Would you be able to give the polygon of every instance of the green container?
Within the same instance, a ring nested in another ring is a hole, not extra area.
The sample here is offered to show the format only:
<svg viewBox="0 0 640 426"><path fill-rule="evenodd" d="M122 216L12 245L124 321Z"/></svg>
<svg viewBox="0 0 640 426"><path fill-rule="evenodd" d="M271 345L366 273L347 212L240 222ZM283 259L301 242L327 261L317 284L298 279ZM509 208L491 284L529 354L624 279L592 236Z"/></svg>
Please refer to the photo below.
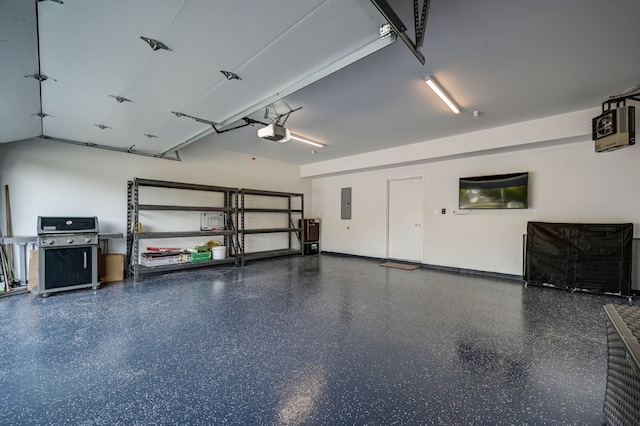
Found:
<svg viewBox="0 0 640 426"><path fill-rule="evenodd" d="M191 253L191 261L192 263L197 262L199 262L211 260L212 255L211 251L207 251L205 252L201 252Z"/></svg>

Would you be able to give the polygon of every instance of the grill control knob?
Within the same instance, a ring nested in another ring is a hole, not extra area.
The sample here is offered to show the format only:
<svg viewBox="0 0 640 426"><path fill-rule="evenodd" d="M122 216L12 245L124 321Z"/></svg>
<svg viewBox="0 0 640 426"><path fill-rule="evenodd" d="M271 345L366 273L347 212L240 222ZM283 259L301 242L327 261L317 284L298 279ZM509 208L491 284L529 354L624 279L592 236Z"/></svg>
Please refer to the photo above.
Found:
<svg viewBox="0 0 640 426"><path fill-rule="evenodd" d="M51 245L54 244L54 240L48 239L50 240L45 240L45 244Z"/></svg>
<svg viewBox="0 0 640 426"><path fill-rule="evenodd" d="M85 243L89 243L93 240L89 237L86 237L84 240Z"/></svg>
<svg viewBox="0 0 640 426"><path fill-rule="evenodd" d="M70 244L73 243L73 239L71 238L67 239L66 242Z"/></svg>

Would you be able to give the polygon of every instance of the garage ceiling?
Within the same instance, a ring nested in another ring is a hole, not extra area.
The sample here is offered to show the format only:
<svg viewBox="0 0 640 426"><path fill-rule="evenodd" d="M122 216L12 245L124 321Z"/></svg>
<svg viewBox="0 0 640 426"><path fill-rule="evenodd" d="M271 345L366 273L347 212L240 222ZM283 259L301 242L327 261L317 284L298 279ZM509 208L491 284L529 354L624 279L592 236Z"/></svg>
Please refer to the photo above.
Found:
<svg viewBox="0 0 640 426"><path fill-rule="evenodd" d="M640 3L636 0L578 0L522 2L507 0L431 0L423 48L426 64L422 65L403 43L379 36L379 27L386 22L369 0L271 0L267 1L143 0L82 0L46 1L4 0L0 6L0 142L9 143L40 136L170 157L174 150L195 141L242 152L252 157L267 157L300 165L598 106L608 97L640 83L640 59L636 45L640 37ZM302 108L291 114L286 125L297 134L325 143L324 149L314 149L293 141L283 144L257 139L255 125L217 135L206 122L216 122L218 129L238 126L245 115L263 122L266 105L272 114ZM453 115L424 85L424 74L434 74L462 108L462 115ZM413 2L406 0L389 1L408 28L413 28ZM141 37L159 40L172 50L153 50ZM234 72L240 79L227 79L221 71ZM171 113L178 112L206 120L201 122ZM43 82L27 75L39 74L49 77Z"/></svg>

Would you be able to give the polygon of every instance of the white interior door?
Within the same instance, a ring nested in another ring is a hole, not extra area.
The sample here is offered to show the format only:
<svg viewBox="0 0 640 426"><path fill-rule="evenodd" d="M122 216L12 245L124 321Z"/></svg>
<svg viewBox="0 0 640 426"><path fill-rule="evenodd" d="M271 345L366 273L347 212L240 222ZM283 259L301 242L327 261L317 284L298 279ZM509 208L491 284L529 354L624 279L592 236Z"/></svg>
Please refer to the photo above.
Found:
<svg viewBox="0 0 640 426"><path fill-rule="evenodd" d="M388 181L388 258L393 259L416 262L422 262L423 248L423 210L424 186L422 177L411 177L413 178L394 179Z"/></svg>

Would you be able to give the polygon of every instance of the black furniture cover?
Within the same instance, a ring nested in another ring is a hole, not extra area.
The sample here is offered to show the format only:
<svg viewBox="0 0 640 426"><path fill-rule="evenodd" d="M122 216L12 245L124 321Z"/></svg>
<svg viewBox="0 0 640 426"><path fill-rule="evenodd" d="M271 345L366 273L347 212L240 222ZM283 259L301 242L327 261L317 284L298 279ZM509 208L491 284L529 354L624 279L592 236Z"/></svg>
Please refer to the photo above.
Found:
<svg viewBox="0 0 640 426"><path fill-rule="evenodd" d="M529 222L527 228L525 271L525 282L535 284L549 284L559 287L629 295L631 291L631 279L633 224L594 224Z"/></svg>

